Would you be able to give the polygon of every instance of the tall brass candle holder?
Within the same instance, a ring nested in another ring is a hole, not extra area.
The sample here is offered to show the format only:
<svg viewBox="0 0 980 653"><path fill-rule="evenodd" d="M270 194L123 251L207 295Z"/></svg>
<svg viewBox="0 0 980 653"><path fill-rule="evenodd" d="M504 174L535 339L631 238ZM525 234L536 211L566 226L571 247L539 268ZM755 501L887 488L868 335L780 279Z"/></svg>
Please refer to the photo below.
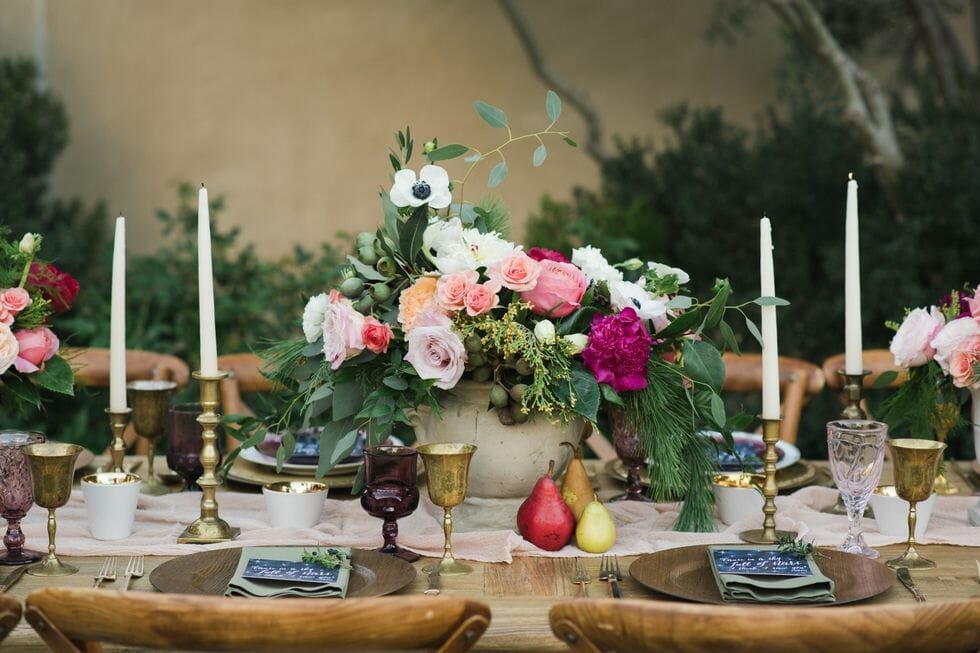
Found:
<svg viewBox="0 0 980 653"><path fill-rule="evenodd" d="M763 488L763 494L765 498L763 509L764 518L762 529L752 529L739 533L739 537L744 541L755 544L774 544L781 538L792 535L788 532L776 530L775 525L775 515L776 511L775 498L779 492L776 482L776 464L778 459L776 445L779 439L780 419L769 419L763 418L763 440L766 446L764 461L765 482Z"/></svg>
<svg viewBox="0 0 980 653"><path fill-rule="evenodd" d="M205 544L232 540L240 534L240 528L232 527L218 515L218 505L215 496L220 481L215 473L218 461L218 452L216 444L216 429L220 422L220 416L217 411L219 404L219 384L229 373L220 371L214 376L205 376L200 372L195 372L191 375L200 383L200 394L203 413L197 418L203 429L200 460L203 468L203 474L198 480L202 492L200 517L185 529L177 539L177 543Z"/></svg>
<svg viewBox="0 0 980 653"><path fill-rule="evenodd" d="M108 471L123 473L123 463L126 450L126 444L124 438L124 433L130 421L132 411L129 407L122 410L114 410L110 408L105 411L109 418L109 422L113 437L110 449L110 453L112 468Z"/></svg>
<svg viewBox="0 0 980 653"><path fill-rule="evenodd" d="M143 474L142 493L152 495L161 495L169 493L169 489L155 473L154 460L157 441L165 432L167 423L167 411L171 397L176 389L176 383L171 381L157 380L138 380L127 383L132 409L132 422L137 435L148 440L147 459L147 472Z"/></svg>
<svg viewBox="0 0 980 653"><path fill-rule="evenodd" d="M425 465L428 494L433 503L444 508L444 517L443 522L445 541L443 558L437 563L426 567L424 569L428 574L437 569L442 576L462 575L472 572L472 568L455 560L452 554L451 538L452 534L452 508L463 503L467 490L469 465L473 454L477 449L476 445L457 443L437 443L418 446L417 450Z"/></svg>
<svg viewBox="0 0 980 653"><path fill-rule="evenodd" d="M68 502L71 493L75 463L82 449L79 445L48 442L28 445L23 450L31 470L34 500L37 505L48 509L47 529L49 541L48 554L43 561L28 568L27 573L38 576L63 576L77 573L78 568L61 562L57 557L55 551L56 522L55 510Z"/></svg>
<svg viewBox="0 0 980 653"><path fill-rule="evenodd" d="M838 375L843 378L843 395L845 399L845 406L841 413L841 418L848 420L868 420L867 414L861 405L863 400L864 378L871 374L870 370L865 369L859 374L849 374L842 368L837 370ZM823 510L824 513L846 516L848 512L839 493L836 502L831 506ZM864 516L868 516L869 508L866 506Z"/></svg>
<svg viewBox="0 0 980 653"><path fill-rule="evenodd" d="M937 473L937 467L947 446L943 443L929 440L915 439L895 439L887 443L892 453L896 494L901 498L909 502L909 532L906 552L901 556L886 562L887 566L894 568L905 567L912 569L928 569L936 567L936 563L920 556L915 549L915 530L917 518L916 504L929 498L932 493Z"/></svg>

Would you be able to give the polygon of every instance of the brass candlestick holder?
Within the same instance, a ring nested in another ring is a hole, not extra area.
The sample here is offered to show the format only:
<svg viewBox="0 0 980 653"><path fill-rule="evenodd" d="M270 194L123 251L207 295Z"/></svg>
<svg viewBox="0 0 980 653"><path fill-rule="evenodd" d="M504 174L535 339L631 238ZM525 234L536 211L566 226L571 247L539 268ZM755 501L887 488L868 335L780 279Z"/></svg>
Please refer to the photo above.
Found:
<svg viewBox="0 0 980 653"><path fill-rule="evenodd" d="M77 573L78 568L61 562L57 557L55 551L56 522L55 513L56 509L66 504L70 498L75 462L82 449L79 445L47 442L29 445L23 449L31 470L34 500L37 505L48 509L47 529L49 541L48 554L43 561L28 568L27 573L38 576L64 576Z"/></svg>
<svg viewBox="0 0 980 653"><path fill-rule="evenodd" d="M110 408L105 411L109 418L109 422L113 437L110 450L110 454L112 466L110 471L123 473L123 463L126 450L126 444L124 438L124 433L130 421L132 411L129 407L122 410L114 410Z"/></svg>
<svg viewBox="0 0 980 653"><path fill-rule="evenodd" d="M156 475L154 465L155 450L158 439L166 432L168 404L176 388L176 382L160 380L140 380L127 383L132 407L132 422L137 435L148 440L147 459L147 472L143 474L142 493L152 495L161 495L169 493L169 489Z"/></svg>
<svg viewBox="0 0 980 653"><path fill-rule="evenodd" d="M451 509L464 501L467 489L469 464L473 454L477 449L476 445L456 443L438 443L418 446L417 450L423 461L426 470L428 494L433 503L444 508L443 524L445 541L443 558L437 563L423 569L428 573L438 569L440 576L464 575L471 572L472 568L455 560L452 554L451 540L452 532L452 522Z"/></svg>
<svg viewBox="0 0 980 653"><path fill-rule="evenodd" d="M845 399L845 406L841 413L841 418L848 420L867 420L868 416L861 404L863 400L864 378L872 373L865 368L860 374L849 374L842 368L837 370L837 374L843 378L843 395ZM842 497L839 493L836 502L831 506L822 510L824 513L844 516L848 514ZM865 517L869 516L870 507L866 507L864 513Z"/></svg>
<svg viewBox="0 0 980 653"><path fill-rule="evenodd" d="M240 534L240 528L232 527L218 515L218 505L215 496L220 481L215 473L218 461L218 451L216 445L216 429L220 422L220 416L217 411L219 404L219 384L229 373L220 371L214 376L205 376L200 372L195 372L191 375L200 383L200 394L203 413L197 418L203 429L200 461L203 468L203 474L198 480L202 492L200 517L185 529L177 539L177 543L205 544L232 540Z"/></svg>
<svg viewBox="0 0 980 653"><path fill-rule="evenodd" d="M781 538L792 535L787 531L780 531L775 529L775 515L776 511L775 498L779 492L776 482L776 465L778 458L776 450L776 444L779 439L780 419L769 419L763 418L763 440L766 446L764 461L765 482L763 488L763 494L765 498L763 509L764 518L762 529L754 529L741 532L738 536L744 541L755 544L774 544Z"/></svg>

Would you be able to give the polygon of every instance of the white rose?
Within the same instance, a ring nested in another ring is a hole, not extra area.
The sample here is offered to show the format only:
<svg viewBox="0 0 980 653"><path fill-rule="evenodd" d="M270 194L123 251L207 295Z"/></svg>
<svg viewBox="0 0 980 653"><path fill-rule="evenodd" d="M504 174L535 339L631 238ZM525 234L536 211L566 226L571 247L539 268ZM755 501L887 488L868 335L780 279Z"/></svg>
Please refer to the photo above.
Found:
<svg viewBox="0 0 980 653"><path fill-rule="evenodd" d="M556 332L554 324L548 320L540 320L534 328L534 336L541 342L550 342L554 341Z"/></svg>
<svg viewBox="0 0 980 653"><path fill-rule="evenodd" d="M307 303L304 309L302 320L303 331L308 342L312 343L318 340L323 334L323 324L325 315L330 302L328 294L322 293L311 298Z"/></svg>
<svg viewBox="0 0 980 653"><path fill-rule="evenodd" d="M572 355L576 355L582 352L588 344L588 336L585 334L570 334L562 337L569 345L569 353Z"/></svg>
<svg viewBox="0 0 980 653"><path fill-rule="evenodd" d="M638 283L623 281L609 283L610 302L614 309L621 311L627 307L634 309L641 319L654 321L654 324L663 323L667 312L667 299L660 297L655 297L645 290Z"/></svg>
<svg viewBox="0 0 980 653"><path fill-rule="evenodd" d="M937 307L933 306L929 311L920 307L910 312L895 334L890 345L890 351L894 356L896 365L902 367L916 367L926 364L935 355L935 350L930 343L943 327L945 320L941 312Z"/></svg>
<svg viewBox="0 0 980 653"><path fill-rule="evenodd" d="M17 358L19 353L19 344L8 325L0 324L0 376L7 371Z"/></svg>
<svg viewBox="0 0 980 653"><path fill-rule="evenodd" d="M966 349L972 339L980 335L980 323L968 317L953 320L946 324L938 334L931 340L930 346L935 349L935 359L939 364L945 374L949 374L949 359L957 351Z"/></svg>
<svg viewBox="0 0 980 653"><path fill-rule="evenodd" d="M599 249L589 246L573 249L572 254L572 262L580 268L591 281L610 283L623 280L622 273L609 264Z"/></svg>

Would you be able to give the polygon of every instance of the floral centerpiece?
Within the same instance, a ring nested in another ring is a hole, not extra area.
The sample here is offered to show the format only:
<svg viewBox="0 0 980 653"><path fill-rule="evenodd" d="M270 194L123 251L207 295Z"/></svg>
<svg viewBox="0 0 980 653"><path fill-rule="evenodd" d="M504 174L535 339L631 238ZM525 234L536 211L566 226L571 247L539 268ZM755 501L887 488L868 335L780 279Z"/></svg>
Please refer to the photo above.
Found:
<svg viewBox="0 0 980 653"><path fill-rule="evenodd" d="M884 416L891 426L906 429L911 437L930 437L938 431L942 437L951 428L962 423L961 409L973 393L975 407L980 401L980 297L974 289L951 291L936 305L908 310L903 321L886 323L896 331L890 346L897 366L908 369L908 380L883 403ZM894 379L894 373L879 377L878 385L886 385Z"/></svg>
<svg viewBox="0 0 980 653"><path fill-rule="evenodd" d="M507 218L501 202L489 197L472 203L466 196L472 174L482 163L493 162L485 185L494 189L509 173L505 151L518 140L536 141L531 163L541 165L553 140L575 146L568 133L555 128L562 106L557 94L549 91L545 104L548 123L544 130L515 136L503 110L478 101L475 109L488 125L507 132L502 145L485 150L431 140L422 147L426 162L417 173L409 166L415 148L410 129L396 133L397 148L389 156L395 175L380 197L384 223L375 233L360 233L337 287L309 299L302 316L303 338L277 344L267 352L269 377L287 388L288 402L271 427L321 425L319 475L344 457L365 429L377 443L421 406L437 412L444 394L470 379L489 384L486 405L505 425L533 420L602 422L607 409L619 407L642 436L652 460L653 493L659 498L686 497L677 527L688 531L712 529L710 475L714 463L700 430L706 426L724 431L745 426L728 419L720 395L725 370L718 348L706 335L718 329L726 343L737 350L735 335L725 319L730 283L718 279L711 300L701 302L685 293L688 276L682 269L647 261L608 262L600 250L586 245L567 253L539 248L525 249L505 237ZM245 446L259 443L266 432L256 419L236 418ZM456 180L438 163L464 156L461 174ZM294 440L287 434L278 453L280 464L290 455Z"/></svg>
<svg viewBox="0 0 980 653"><path fill-rule="evenodd" d="M39 407L43 390L69 395L73 395L73 373L68 363L58 355L61 342L49 325L51 316L68 312L78 291L78 282L70 275L58 270L54 265L37 259L42 239L38 234L27 233L18 241L7 241L4 232L0 230L0 337L0 415L21 415Z"/></svg>

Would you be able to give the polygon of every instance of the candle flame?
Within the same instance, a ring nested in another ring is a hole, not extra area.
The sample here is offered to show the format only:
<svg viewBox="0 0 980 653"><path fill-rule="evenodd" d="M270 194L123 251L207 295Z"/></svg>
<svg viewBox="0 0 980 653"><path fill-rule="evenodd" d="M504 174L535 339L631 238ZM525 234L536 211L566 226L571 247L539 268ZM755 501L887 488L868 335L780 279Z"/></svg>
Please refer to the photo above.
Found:
<svg viewBox="0 0 980 653"><path fill-rule="evenodd" d="M848 174L848 178L849 180L853 180L853 172L849 172Z"/></svg>

